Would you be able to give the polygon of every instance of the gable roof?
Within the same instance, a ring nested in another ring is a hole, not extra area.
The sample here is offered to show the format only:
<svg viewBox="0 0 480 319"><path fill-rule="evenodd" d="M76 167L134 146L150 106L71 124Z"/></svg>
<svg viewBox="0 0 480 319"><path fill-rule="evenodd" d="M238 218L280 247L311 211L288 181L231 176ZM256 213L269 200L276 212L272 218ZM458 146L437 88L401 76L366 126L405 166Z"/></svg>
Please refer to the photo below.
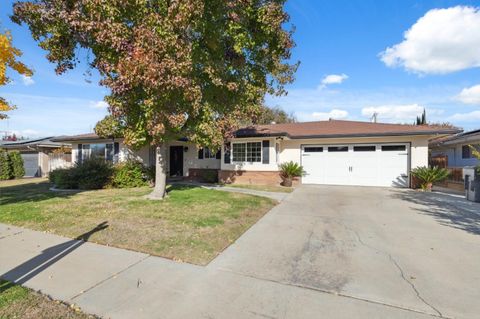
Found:
<svg viewBox="0 0 480 319"><path fill-rule="evenodd" d="M251 126L237 130L233 135L238 138L251 137L284 136L293 139L316 138L341 137L358 137L381 136L425 135L454 134L462 131L461 130L429 125L412 125L400 124L378 123L356 121L336 120L329 120L327 121L305 122Z"/></svg>
<svg viewBox="0 0 480 319"><path fill-rule="evenodd" d="M60 143L56 141L53 137L43 137L45 138L28 139L24 140L10 141L4 141L1 145L0 143L0 147L5 148L9 148L14 149L12 148L33 147L50 147L55 148L63 146L65 146L65 143Z"/></svg>

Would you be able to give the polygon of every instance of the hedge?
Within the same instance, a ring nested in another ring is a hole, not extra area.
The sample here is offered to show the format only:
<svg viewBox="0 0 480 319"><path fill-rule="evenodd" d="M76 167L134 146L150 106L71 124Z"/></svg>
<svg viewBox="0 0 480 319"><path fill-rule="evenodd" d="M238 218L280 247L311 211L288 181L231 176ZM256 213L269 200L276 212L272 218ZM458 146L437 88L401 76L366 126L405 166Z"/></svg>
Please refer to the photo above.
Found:
<svg viewBox="0 0 480 319"><path fill-rule="evenodd" d="M49 175L50 181L55 184L55 187L63 189L97 189L113 187L114 188L125 188L146 186L150 184L151 180L149 171L144 165L137 161L128 161L124 163L113 165L101 159L87 159L71 168L54 170Z"/></svg>
<svg viewBox="0 0 480 319"><path fill-rule="evenodd" d="M7 180L17 178L21 178L25 175L24 164L21 154L17 151L6 152L5 150L0 150L0 180Z"/></svg>

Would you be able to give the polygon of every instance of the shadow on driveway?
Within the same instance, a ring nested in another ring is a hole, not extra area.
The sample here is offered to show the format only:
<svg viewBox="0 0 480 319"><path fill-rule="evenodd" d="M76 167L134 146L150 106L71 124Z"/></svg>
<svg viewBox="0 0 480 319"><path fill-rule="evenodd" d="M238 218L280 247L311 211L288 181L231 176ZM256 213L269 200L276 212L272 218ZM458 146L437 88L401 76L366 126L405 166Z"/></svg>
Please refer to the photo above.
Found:
<svg viewBox="0 0 480 319"><path fill-rule="evenodd" d="M107 228L108 226L107 222L101 223L91 230L71 240L48 248L44 250L38 255L32 258L7 272L1 275L0 277L11 282L19 285L23 284L51 266L84 244L95 233ZM14 284L0 285L0 293L10 288Z"/></svg>
<svg viewBox="0 0 480 319"><path fill-rule="evenodd" d="M393 191L392 197L395 198L404 200L422 206L420 207L412 207L412 209L416 210L420 213L434 217L440 224L469 232L476 235L480 235L480 203L470 202L465 199L449 195L432 192L433 193L416 191Z"/></svg>

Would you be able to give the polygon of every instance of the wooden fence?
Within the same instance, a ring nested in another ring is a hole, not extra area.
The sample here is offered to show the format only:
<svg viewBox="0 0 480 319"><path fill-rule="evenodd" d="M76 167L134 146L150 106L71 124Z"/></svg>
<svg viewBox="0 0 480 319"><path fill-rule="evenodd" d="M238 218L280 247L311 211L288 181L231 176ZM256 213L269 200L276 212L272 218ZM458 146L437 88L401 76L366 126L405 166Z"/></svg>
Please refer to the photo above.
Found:
<svg viewBox="0 0 480 319"><path fill-rule="evenodd" d="M48 154L49 159L48 162L49 163L48 168L48 172L50 172L56 169L64 168L68 168L72 166L73 165L72 161L72 157L71 154L55 154L51 153L53 154Z"/></svg>
<svg viewBox="0 0 480 319"><path fill-rule="evenodd" d="M448 157L446 156L440 155L442 156L438 156L432 157L430 159L430 163L429 163L431 167L435 167L434 166L442 168L447 168L448 164Z"/></svg>

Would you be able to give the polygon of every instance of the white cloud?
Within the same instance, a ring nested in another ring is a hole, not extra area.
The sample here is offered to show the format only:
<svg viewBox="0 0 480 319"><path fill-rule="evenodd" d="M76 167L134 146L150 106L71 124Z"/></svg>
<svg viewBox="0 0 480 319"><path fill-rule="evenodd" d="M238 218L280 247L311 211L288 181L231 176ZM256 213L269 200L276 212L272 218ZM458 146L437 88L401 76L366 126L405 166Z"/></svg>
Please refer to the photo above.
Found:
<svg viewBox="0 0 480 319"><path fill-rule="evenodd" d="M319 87L320 88L324 88L328 85L333 84L340 84L350 77L349 76L343 73L341 74L333 74L327 75L323 78Z"/></svg>
<svg viewBox="0 0 480 319"><path fill-rule="evenodd" d="M302 121L316 121L320 120L339 119L343 119L347 118L349 114L347 111L339 109L332 109L331 111L327 112L322 112L302 113L298 113L296 114L299 120Z"/></svg>
<svg viewBox="0 0 480 319"><path fill-rule="evenodd" d="M449 117L448 116L448 121L455 122L480 122L480 111L472 111L474 112L462 113L457 113Z"/></svg>
<svg viewBox="0 0 480 319"><path fill-rule="evenodd" d="M367 118L371 118L375 112L377 115L377 119L381 121L394 122L411 122L415 120L417 116L421 115L424 109L424 107L417 104L411 104L407 105L386 105L370 107L365 107L361 110L361 114ZM427 111L427 116L429 114Z"/></svg>
<svg viewBox="0 0 480 319"><path fill-rule="evenodd" d="M84 99L67 97L47 96L24 94L5 93L1 95L13 104L17 106L17 109L10 111L8 120L0 121L0 131L18 131L26 136L33 136L33 132L27 130L32 130L37 131L39 136L68 135L92 132L93 128L98 121L108 114L107 109L91 108L91 102L100 100L100 98ZM37 107L42 104L42 108Z"/></svg>
<svg viewBox="0 0 480 319"><path fill-rule="evenodd" d="M109 107L107 106L109 106L107 102L103 101L94 101L90 102L90 107L100 109L104 109Z"/></svg>
<svg viewBox="0 0 480 319"><path fill-rule="evenodd" d="M400 43L388 48L380 54L381 60L389 67L403 66L407 70L422 74L442 74L480 66L480 12L479 8L463 6L456 6L451 8L430 10L413 25L404 35L404 40Z"/></svg>
<svg viewBox="0 0 480 319"><path fill-rule="evenodd" d="M28 76L22 75L22 81L25 86L29 86L34 84L35 82L32 77Z"/></svg>
<svg viewBox="0 0 480 319"><path fill-rule="evenodd" d="M468 88L464 88L457 97L458 100L466 104L480 105L480 84Z"/></svg>

